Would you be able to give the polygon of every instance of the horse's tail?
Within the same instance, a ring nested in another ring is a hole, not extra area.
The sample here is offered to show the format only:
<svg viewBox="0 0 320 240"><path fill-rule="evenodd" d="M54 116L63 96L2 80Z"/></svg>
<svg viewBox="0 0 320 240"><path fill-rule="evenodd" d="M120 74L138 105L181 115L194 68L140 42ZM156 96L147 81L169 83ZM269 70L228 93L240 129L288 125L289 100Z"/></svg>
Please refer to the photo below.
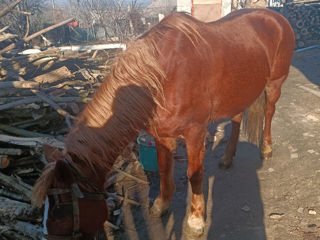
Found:
<svg viewBox="0 0 320 240"><path fill-rule="evenodd" d="M264 90L261 94L256 100L247 110L244 115L243 122L243 129L248 138L248 141L253 144L254 144L259 147L260 143L263 133L263 128L265 112L266 96L266 91Z"/></svg>

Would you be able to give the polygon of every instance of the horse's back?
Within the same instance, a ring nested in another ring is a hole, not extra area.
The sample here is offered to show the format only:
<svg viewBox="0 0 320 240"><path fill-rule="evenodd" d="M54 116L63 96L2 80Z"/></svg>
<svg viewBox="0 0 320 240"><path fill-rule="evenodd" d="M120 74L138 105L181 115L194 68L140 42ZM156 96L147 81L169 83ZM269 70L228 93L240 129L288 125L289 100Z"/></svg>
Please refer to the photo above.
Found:
<svg viewBox="0 0 320 240"><path fill-rule="evenodd" d="M169 29L163 31L161 40L159 42L161 53L165 57L162 63L167 75L164 87L168 111L160 111L160 118L164 126L168 125L168 128L176 129L186 126L190 123L216 120L222 118L232 116L243 111L259 96L266 86L267 82L279 75L287 74L289 69L294 47L294 34L287 20L280 15L270 10L256 10L244 9L231 14L217 21L209 23L203 23L182 14L176 14L163 21L162 29ZM180 21L182 27L175 29L173 25L167 28L164 24L170 23L170 18L174 20L175 18L184 19L192 24L192 28L190 29Z"/></svg>
<svg viewBox="0 0 320 240"><path fill-rule="evenodd" d="M289 22L280 14L268 9L244 9L237 11L231 13L225 17L215 22L209 23L211 27L220 30L214 34L220 34L231 39L233 43L228 42L229 46L240 44L237 51L241 52L241 48L244 52L246 48L252 48L251 54L257 54L258 47L262 48L267 56L271 69L271 78L277 78L273 75L281 75L288 72L295 44L295 39L293 30ZM276 70L279 72L274 72Z"/></svg>

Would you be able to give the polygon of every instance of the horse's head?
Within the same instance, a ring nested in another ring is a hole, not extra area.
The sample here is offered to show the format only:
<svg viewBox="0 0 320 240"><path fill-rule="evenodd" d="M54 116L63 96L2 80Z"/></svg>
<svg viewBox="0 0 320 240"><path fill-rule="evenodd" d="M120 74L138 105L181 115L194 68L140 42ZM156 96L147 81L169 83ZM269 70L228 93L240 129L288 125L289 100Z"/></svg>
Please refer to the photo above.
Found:
<svg viewBox="0 0 320 240"><path fill-rule="evenodd" d="M48 234L47 239L54 239L58 240L69 239L93 239L98 231L102 226L107 217L107 204L105 198L105 193L82 176L79 173L72 163L68 161L58 149L46 146L44 146L44 153L46 158L49 163L38 180L33 191L33 196L35 205L41 205L47 196L49 204L46 223Z"/></svg>

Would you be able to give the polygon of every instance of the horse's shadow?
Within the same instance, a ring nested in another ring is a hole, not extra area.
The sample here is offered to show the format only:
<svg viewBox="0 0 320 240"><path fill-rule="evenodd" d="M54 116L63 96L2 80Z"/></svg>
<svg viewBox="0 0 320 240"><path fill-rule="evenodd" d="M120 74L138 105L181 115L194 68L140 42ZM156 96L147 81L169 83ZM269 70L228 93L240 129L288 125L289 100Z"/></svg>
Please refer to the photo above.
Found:
<svg viewBox="0 0 320 240"><path fill-rule="evenodd" d="M207 239L248 240L265 240L266 236L264 222L264 214L263 205L260 192L260 185L257 172L262 166L259 149L255 146L247 142L241 141L238 144L237 152L233 161L233 165L232 169L225 171L221 170L217 167L217 161L221 156L218 150L208 154L209 155L205 163L211 171L209 165L214 164L212 168L213 172L208 172L205 184L205 189L207 189L207 205L212 198L212 212L208 205L207 207L207 223L212 222L207 225ZM226 132L230 129L230 125L226 125ZM214 176L214 184L211 183L213 178ZM218 152L217 156L215 152Z"/></svg>
<svg viewBox="0 0 320 240"><path fill-rule="evenodd" d="M305 52L296 52L293 57L292 64L293 66L301 71L310 82L320 87L320 84L319 71L315 71L315 69L318 69L318 65L320 60L320 49L319 47L314 49L308 50Z"/></svg>
<svg viewBox="0 0 320 240"><path fill-rule="evenodd" d="M236 157L234 158L233 167L229 170L221 170L217 167L219 160L223 154L227 139L229 135L231 126L228 123L225 127L225 138L211 151L212 144L207 144L207 150L204 162L204 179L203 186L206 203L205 219L206 217L206 226L204 235L199 238L193 238L185 234L183 230L185 228L191 196L191 189L186 176L187 165L187 161L179 160L175 161L175 173L176 191L168 214L160 219L149 217L148 210L149 199L154 199L159 190L159 176L156 174L149 174L149 179L151 182L150 189L148 189L149 196L142 197L141 192L141 187L145 190L146 186L139 185L139 190L136 189L136 196L140 202L144 202L141 209L129 207L125 210L124 223L124 232L118 234L118 239L197 239L256 240L266 240L264 221L264 213L263 206L260 194L260 187L257 175L257 170L261 167L261 163L259 151L255 146L246 142L239 142ZM185 154L185 150L184 146L180 146L177 151L181 155Z"/></svg>

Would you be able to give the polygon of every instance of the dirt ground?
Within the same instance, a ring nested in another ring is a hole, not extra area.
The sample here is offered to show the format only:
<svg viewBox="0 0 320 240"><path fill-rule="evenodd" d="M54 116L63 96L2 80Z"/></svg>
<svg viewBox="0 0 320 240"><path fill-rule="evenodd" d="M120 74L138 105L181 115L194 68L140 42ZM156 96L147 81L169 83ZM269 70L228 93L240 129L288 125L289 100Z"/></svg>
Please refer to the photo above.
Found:
<svg viewBox="0 0 320 240"><path fill-rule="evenodd" d="M248 143L242 135L232 169L226 171L218 169L218 162L223 153L230 130L230 125L228 121L213 125L209 127L210 132L216 135L216 146L212 147L213 137L208 141L205 160L204 190L206 203L206 226L204 235L198 239L231 240L320 240L320 234L320 97L313 94L312 89L320 93L320 48L295 54L289 77L283 87L282 95L278 103L272 126L273 140L273 159L265 162L260 161L259 151L256 147ZM127 179L124 186L130 197L139 201L143 207L137 208L126 204L124 212L122 230L107 239L139 240L190 239L183 231L190 201L190 187L186 175L187 161L181 157L185 155L185 148L181 145L177 151L180 158L175 160L175 180L177 188L169 212L161 219L151 218L148 213L149 205L157 195L159 188L159 176L155 173L146 173L137 165L135 170L137 175L150 181L150 187ZM220 130L216 131L217 125Z"/></svg>

